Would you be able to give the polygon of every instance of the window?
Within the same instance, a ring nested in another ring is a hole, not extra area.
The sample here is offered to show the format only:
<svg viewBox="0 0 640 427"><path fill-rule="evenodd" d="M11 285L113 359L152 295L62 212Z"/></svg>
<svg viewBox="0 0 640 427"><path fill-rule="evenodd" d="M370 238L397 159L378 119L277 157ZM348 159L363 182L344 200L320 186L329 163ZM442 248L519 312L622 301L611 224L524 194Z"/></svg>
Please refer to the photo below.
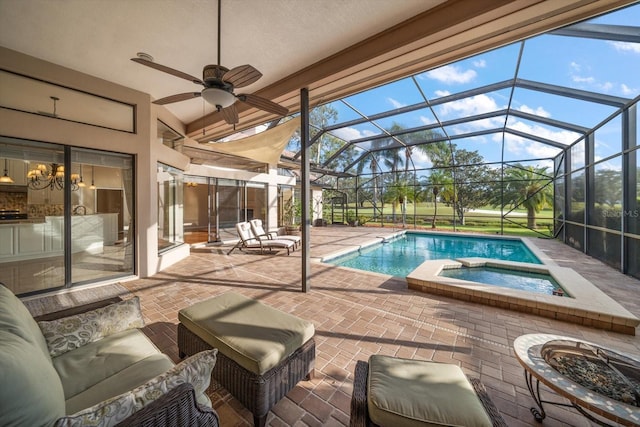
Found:
<svg viewBox="0 0 640 427"><path fill-rule="evenodd" d="M7 164L9 173L14 182L10 185L0 185L0 210L12 213L13 217L1 216L0 222L0 280L16 294L21 295L48 291L110 278L127 276L134 273L134 202L133 191L134 173L132 156L8 138L0 138L0 159Z"/></svg>
<svg viewBox="0 0 640 427"><path fill-rule="evenodd" d="M171 248L184 243L183 228L183 175L182 171L158 162L157 174L158 192L158 251L161 253Z"/></svg>

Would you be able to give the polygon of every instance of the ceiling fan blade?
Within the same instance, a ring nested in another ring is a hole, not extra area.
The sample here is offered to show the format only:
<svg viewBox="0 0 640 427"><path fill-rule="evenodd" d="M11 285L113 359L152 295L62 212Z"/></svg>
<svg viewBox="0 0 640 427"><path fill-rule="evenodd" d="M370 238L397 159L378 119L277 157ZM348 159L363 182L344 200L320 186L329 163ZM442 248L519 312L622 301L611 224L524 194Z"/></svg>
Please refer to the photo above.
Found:
<svg viewBox="0 0 640 427"><path fill-rule="evenodd" d="M204 87L204 82L200 79L183 72L179 71L163 65L158 64L154 62L141 58L131 58L131 60L135 62L155 69L172 75L181 78L185 79L194 83L203 85Z"/></svg>
<svg viewBox="0 0 640 427"><path fill-rule="evenodd" d="M155 104L160 105L164 105L168 104L187 100L200 97L202 93L198 92L190 92L186 93L179 94L168 96L152 102Z"/></svg>
<svg viewBox="0 0 640 427"><path fill-rule="evenodd" d="M283 116L287 114L289 110L282 106L265 98L256 95L248 94L240 94L236 96L240 100L252 106L277 115Z"/></svg>
<svg viewBox="0 0 640 427"><path fill-rule="evenodd" d="M238 114L234 104L233 104L229 106L229 107L221 109L220 112L223 116L224 119L226 123L233 125L234 124L238 124L239 120Z"/></svg>
<svg viewBox="0 0 640 427"><path fill-rule="evenodd" d="M223 75L222 80L231 84L236 88L243 87L253 83L262 77L262 73L256 69L252 66L247 64L247 65L238 66L228 71Z"/></svg>

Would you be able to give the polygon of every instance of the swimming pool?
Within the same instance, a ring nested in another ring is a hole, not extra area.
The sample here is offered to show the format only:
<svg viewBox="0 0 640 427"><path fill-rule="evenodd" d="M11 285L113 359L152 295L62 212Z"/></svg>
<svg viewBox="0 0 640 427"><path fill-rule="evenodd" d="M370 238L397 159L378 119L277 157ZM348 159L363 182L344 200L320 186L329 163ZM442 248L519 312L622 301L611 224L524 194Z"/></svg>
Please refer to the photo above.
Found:
<svg viewBox="0 0 640 427"><path fill-rule="evenodd" d="M543 264L526 245L520 239L496 238L427 233L413 233L407 232L387 242L376 245L336 258L325 261L330 264L370 271L401 277L405 277L426 260L441 259L451 259L477 257L537 264Z"/></svg>
<svg viewBox="0 0 640 427"><path fill-rule="evenodd" d="M569 296L568 292L549 274L543 273L513 270L513 268L493 267L481 266L483 267L464 267L452 269L445 269L440 272L439 276L444 277L453 278L503 287L508 288L540 293L548 295Z"/></svg>

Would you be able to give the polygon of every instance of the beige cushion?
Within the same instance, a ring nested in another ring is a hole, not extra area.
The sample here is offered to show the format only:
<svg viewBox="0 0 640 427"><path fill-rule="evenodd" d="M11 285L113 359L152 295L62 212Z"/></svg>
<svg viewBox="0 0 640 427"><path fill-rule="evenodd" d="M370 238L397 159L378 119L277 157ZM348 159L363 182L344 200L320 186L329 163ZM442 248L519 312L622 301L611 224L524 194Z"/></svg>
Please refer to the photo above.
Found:
<svg viewBox="0 0 640 427"><path fill-rule="evenodd" d="M180 384L189 383L193 385L199 403L211 407L211 403L204 392L210 383L211 373L216 361L217 349L201 352L183 361L166 372L153 378L135 389L125 392L113 398L100 402L93 406L58 420L56 427L110 427L115 425L146 406Z"/></svg>
<svg viewBox="0 0 640 427"><path fill-rule="evenodd" d="M64 353L113 334L119 332L144 326L138 296L130 299L79 314L51 321L45 321L37 322L46 340L52 358Z"/></svg>
<svg viewBox="0 0 640 427"><path fill-rule="evenodd" d="M50 361L48 354L44 355L37 346L8 331L0 329L0 426L52 426L56 419L65 415L65 404L63 390L59 379Z"/></svg>
<svg viewBox="0 0 640 427"><path fill-rule="evenodd" d="M369 416L373 422L382 426L404 427L409 426L446 426L491 427L492 423L464 373L458 366L450 364L404 359L378 355L370 356L367 398Z"/></svg>
<svg viewBox="0 0 640 427"><path fill-rule="evenodd" d="M179 320L189 329L214 348L218 348L220 352L251 372L261 375L274 367L314 336L314 327L312 323L270 307L237 293L229 292L179 311Z"/></svg>
<svg viewBox="0 0 640 427"><path fill-rule="evenodd" d="M59 375L63 385L66 398L67 413L72 414L131 389L172 368L174 364L169 357L161 353L142 331L136 329L132 329L115 334L61 355L53 359L54 366Z"/></svg>

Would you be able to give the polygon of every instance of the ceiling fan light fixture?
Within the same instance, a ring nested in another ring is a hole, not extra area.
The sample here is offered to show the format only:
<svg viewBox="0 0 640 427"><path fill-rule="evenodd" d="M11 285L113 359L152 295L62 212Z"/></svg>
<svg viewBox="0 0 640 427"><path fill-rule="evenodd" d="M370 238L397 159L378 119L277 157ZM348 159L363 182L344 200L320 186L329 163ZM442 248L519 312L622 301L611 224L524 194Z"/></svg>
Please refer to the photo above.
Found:
<svg viewBox="0 0 640 427"><path fill-rule="evenodd" d="M147 61L152 62L154 61L154 58L150 55L147 53L143 52L139 52L135 55L139 58Z"/></svg>
<svg viewBox="0 0 640 427"><path fill-rule="evenodd" d="M207 88L202 91L201 96L209 103L213 105L218 109L223 109L228 107L235 103L236 97L231 93L223 89L212 87L211 88Z"/></svg>

